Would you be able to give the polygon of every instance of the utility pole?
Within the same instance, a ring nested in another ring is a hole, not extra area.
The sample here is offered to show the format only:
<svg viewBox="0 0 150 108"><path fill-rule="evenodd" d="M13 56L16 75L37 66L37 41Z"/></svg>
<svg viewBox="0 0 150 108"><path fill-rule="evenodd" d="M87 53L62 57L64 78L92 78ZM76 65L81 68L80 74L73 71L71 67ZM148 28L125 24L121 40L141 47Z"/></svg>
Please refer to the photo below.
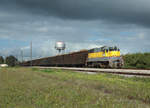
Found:
<svg viewBox="0 0 150 108"><path fill-rule="evenodd" d="M31 40L30 51L30 62L31 64L30 65L32 66L32 42Z"/></svg>
<svg viewBox="0 0 150 108"><path fill-rule="evenodd" d="M15 66L17 64L18 56L18 54L15 55L16 60L15 61Z"/></svg>
<svg viewBox="0 0 150 108"><path fill-rule="evenodd" d="M4 64L6 64L6 56L3 56L4 60Z"/></svg>
<svg viewBox="0 0 150 108"><path fill-rule="evenodd" d="M23 63L23 50L21 50L21 55L22 61Z"/></svg>

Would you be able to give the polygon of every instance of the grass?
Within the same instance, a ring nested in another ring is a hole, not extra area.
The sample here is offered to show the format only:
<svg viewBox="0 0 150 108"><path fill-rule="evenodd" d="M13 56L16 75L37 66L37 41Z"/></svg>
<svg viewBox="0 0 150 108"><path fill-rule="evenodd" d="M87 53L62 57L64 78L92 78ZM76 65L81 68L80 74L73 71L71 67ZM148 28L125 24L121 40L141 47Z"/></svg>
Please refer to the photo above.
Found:
<svg viewBox="0 0 150 108"><path fill-rule="evenodd" d="M150 104L150 78L128 78L120 76L116 76L109 74L103 74L91 75L69 71L49 69L24 68L18 68L0 68L0 108L149 108Z"/></svg>

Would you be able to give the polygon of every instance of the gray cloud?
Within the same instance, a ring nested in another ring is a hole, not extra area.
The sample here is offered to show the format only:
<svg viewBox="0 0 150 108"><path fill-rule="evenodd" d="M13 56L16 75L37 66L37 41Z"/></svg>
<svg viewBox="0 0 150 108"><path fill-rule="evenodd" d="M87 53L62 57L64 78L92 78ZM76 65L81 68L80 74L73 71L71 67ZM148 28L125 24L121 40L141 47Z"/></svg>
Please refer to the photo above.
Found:
<svg viewBox="0 0 150 108"><path fill-rule="evenodd" d="M26 12L32 14L37 14L49 16L53 16L64 19L77 20L102 20L120 24L124 23L131 24L136 24L148 27L150 26L150 21L149 23L150 15L150 5L149 7L150 1L146 0L114 0L110 1L106 0L6 0L2 0L1 5L5 4L6 5L10 6L10 10L14 10L20 12Z"/></svg>

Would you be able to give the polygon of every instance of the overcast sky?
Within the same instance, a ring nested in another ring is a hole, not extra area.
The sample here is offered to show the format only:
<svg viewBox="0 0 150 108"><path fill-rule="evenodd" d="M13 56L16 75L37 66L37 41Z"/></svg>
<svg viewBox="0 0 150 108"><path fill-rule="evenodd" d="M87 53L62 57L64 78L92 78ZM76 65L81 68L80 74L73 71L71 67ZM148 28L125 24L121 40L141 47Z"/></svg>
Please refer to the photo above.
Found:
<svg viewBox="0 0 150 108"><path fill-rule="evenodd" d="M0 0L0 55L4 56L11 55L11 54L20 57L21 50L23 50L25 58L29 56L30 48L29 46L31 41L33 41L33 54L34 58L36 58L55 55L57 53L54 48L55 42L58 41L63 41L67 44L66 52L77 51L83 49L88 49L105 45L112 46L117 45L121 50L122 54L128 53L143 52L150 52L150 15L150 0Z"/></svg>

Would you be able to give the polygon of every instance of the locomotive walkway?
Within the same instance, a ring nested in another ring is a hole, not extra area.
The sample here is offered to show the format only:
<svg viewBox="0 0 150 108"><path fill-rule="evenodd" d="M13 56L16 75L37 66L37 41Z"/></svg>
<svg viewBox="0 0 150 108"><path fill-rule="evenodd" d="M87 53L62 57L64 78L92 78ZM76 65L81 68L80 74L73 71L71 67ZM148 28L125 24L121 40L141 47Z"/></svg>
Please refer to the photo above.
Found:
<svg viewBox="0 0 150 108"><path fill-rule="evenodd" d="M81 68L67 67L38 67L36 68L46 69L44 68L57 69L70 70L74 71L89 72L105 73L117 74L128 75L144 76L150 76L150 70L145 70L131 69L105 69L91 68Z"/></svg>

